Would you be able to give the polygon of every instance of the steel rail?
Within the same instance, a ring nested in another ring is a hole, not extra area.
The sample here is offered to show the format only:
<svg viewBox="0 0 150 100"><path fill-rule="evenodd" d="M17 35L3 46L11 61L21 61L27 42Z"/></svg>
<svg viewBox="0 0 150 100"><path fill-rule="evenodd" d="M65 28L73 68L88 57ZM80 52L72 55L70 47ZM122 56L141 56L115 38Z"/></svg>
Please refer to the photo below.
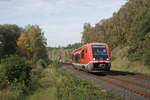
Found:
<svg viewBox="0 0 150 100"><path fill-rule="evenodd" d="M112 76L108 75L110 76L105 76L107 77L118 80L129 83L135 85L145 88L146 88L150 89L150 86L149 85L141 84L141 83L128 80L123 79L118 77Z"/></svg>
<svg viewBox="0 0 150 100"><path fill-rule="evenodd" d="M110 80L104 77L100 76L99 76L92 74L79 70L78 70L80 73L88 75L94 77L94 78L102 80L112 84L113 85L126 89L134 93L141 95L145 97L150 98L150 93L143 91L140 90L129 86L124 84L119 83L112 80Z"/></svg>
<svg viewBox="0 0 150 100"><path fill-rule="evenodd" d="M134 76L131 76L138 79L140 79L150 81L150 76L142 74L138 74Z"/></svg>

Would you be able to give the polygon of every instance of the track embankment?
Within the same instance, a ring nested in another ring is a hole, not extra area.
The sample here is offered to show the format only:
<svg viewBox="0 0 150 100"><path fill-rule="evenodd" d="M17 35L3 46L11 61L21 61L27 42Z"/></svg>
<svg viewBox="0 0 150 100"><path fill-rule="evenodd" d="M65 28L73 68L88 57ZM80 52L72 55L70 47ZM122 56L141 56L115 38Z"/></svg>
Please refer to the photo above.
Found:
<svg viewBox="0 0 150 100"><path fill-rule="evenodd" d="M106 72L94 73L88 73L84 71L73 68L71 65L66 65L65 63L62 68L67 71L73 72L83 79L88 78L93 80L97 83L101 85L101 87L107 90L115 91L113 92L120 94L118 95L122 96L123 100L150 100L150 80L148 76L146 75L131 73L127 72L115 71ZM108 88L109 86L109 89Z"/></svg>

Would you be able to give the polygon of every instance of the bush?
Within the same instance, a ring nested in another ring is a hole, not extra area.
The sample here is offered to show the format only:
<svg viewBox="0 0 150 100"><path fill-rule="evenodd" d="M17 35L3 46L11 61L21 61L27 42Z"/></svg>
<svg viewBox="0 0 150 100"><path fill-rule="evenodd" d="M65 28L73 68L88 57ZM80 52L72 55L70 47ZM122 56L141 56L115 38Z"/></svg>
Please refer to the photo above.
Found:
<svg viewBox="0 0 150 100"><path fill-rule="evenodd" d="M47 64L45 60L41 59L40 59L37 61L37 65L39 65L43 67L44 68L48 67L47 66Z"/></svg>
<svg viewBox="0 0 150 100"><path fill-rule="evenodd" d="M18 55L13 55L9 56L5 57L6 58L2 60L2 66L0 70L0 82L3 82L4 81L8 83L8 84L15 83L13 82L18 83L25 83L23 84L28 85L30 81L31 66L30 65L29 60L28 62L25 58L17 56Z"/></svg>
<svg viewBox="0 0 150 100"><path fill-rule="evenodd" d="M60 66L60 65L58 61L54 61L49 65L53 68L59 68Z"/></svg>

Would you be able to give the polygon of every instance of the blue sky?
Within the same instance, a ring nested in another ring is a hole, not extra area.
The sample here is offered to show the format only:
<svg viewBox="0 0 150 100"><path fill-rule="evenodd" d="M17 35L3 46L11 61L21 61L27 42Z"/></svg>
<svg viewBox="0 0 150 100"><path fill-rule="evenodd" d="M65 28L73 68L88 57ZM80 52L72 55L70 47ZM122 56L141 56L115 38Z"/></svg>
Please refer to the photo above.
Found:
<svg viewBox="0 0 150 100"><path fill-rule="evenodd" d="M16 24L20 26L24 27L29 24L36 24L40 26L44 32L47 39L48 46L66 46L73 43L82 41L81 40L81 33L83 30L83 24L87 22L93 25L97 23L102 19L111 17L113 13L113 12L117 12L121 6L125 4L128 0L0 0L0 24Z"/></svg>

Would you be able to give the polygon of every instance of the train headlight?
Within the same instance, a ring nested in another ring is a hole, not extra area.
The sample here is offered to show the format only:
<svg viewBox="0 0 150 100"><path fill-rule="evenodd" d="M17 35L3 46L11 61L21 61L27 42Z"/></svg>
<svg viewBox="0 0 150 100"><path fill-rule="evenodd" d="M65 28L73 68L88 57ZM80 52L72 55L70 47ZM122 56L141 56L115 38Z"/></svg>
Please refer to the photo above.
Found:
<svg viewBox="0 0 150 100"><path fill-rule="evenodd" d="M110 60L108 57L106 60Z"/></svg>
<svg viewBox="0 0 150 100"><path fill-rule="evenodd" d="M92 59L95 60L95 58Z"/></svg>

